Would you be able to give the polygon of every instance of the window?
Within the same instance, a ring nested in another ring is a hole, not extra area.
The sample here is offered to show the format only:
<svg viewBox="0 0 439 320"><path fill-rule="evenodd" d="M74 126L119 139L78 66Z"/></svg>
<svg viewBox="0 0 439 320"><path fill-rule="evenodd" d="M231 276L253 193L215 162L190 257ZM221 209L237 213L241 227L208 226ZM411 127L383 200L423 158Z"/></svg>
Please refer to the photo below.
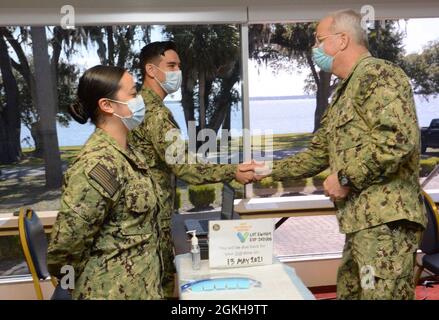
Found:
<svg viewBox="0 0 439 320"><path fill-rule="evenodd" d="M73 120L68 113L68 107L76 99L76 87L80 77L86 69L99 64L124 66L140 84L140 73L137 67L137 56L143 46L150 42L173 39L177 44L184 73L184 89L168 96L165 101L181 130L181 137L187 141L192 129L197 138L203 128L214 134L214 148L204 155L207 160L216 162L218 155L229 162L239 162L242 125L240 50L239 25L185 25L178 26L153 25L95 26L79 27L74 30L64 30L59 27L49 26L40 30L48 41L47 49L52 63L56 66L56 100L54 106L56 119L50 116L57 129L50 159L60 157L62 173L76 157L95 127L89 123L82 125ZM7 120L6 114L0 112L0 127L7 129L0 131L0 141L8 140L8 144L0 144L0 212L13 212L24 203L38 212L60 209L60 187L47 188L41 134L38 118L46 115L39 114L31 93L37 89L31 79L36 77L33 69L25 69L34 62L32 46L32 28L27 26L1 27L0 39L11 60L0 62L11 71L10 78L0 77L0 110L14 110L18 128L13 127L14 123ZM176 204L180 212L217 211L221 205L221 183L199 187L190 186L179 180ZM1 272L18 271L12 264L21 265L24 261L20 255L21 250L15 237L1 237L0 248ZM11 97L10 84L15 82L18 95L13 105L8 105L7 96ZM243 186L234 183L237 198L243 198ZM219 148L235 146L234 152L225 151L218 154ZM10 137L7 133L20 131L20 137ZM200 138L196 146L198 152L204 141ZM14 250L6 254L8 248L13 245ZM57 165L50 166L51 171L56 171ZM221 145L221 137L226 144Z"/></svg>
<svg viewBox="0 0 439 320"><path fill-rule="evenodd" d="M51 62L56 64L56 91L57 100L53 107L57 129L57 144L50 144L52 155L46 158L53 162L59 156L62 164L59 169L64 170L75 157L93 130L93 125L77 125L66 112L74 97L78 79L85 69L97 64L112 64L124 66L139 80L135 57L147 42L173 38L183 50L180 55L185 76L185 91L170 95L165 101L181 129L182 138L187 139L193 129L197 135L203 127L213 131L217 148L202 153L207 160L214 161L220 156L236 162L242 160L242 120L246 111L242 108L241 75L241 52L240 25L232 24L198 25L130 25L81 27L77 30L64 30L51 26L44 29ZM305 150L319 124L319 120L337 83L337 79L315 69L309 55L315 22L249 26L250 51L249 70L250 105L249 111L253 150L256 159L273 156L275 161ZM1 27L0 50L13 60L0 59L2 70L10 71L0 77L0 192L0 212L11 212L24 203L38 211L59 209L60 188L46 188L45 166L42 159L41 132L38 122L39 115L31 93L36 92L32 79L34 70L31 66L34 60L32 48L32 30L26 26ZM374 28L369 34L374 54L401 64L412 80L420 128L427 127L439 120L438 108L437 57L439 39L432 30L437 30L439 18L375 22ZM220 205L221 184L195 188L179 180L176 205L181 213L217 210ZM323 182L329 172L325 171L312 178L294 181L266 181L254 184L253 188L255 197L268 197L321 194ZM332 234L337 234L338 227L334 217L291 218L277 231L295 235L305 219L319 230L331 230ZM0 237L0 272L4 272L23 262L15 237ZM425 178L439 162L439 144L425 146L421 158L421 179ZM334 235L335 250L341 250L342 239ZM4 110L13 110L16 121L9 121ZM235 184L238 198L243 197L243 187ZM225 140L231 154L221 149L221 142ZM316 91L317 83L325 88L324 92ZM198 153L203 143L203 139L196 144ZM21 128L21 136L10 135ZM287 254L284 248L278 248L279 254ZM315 235L325 238L325 231ZM49 165L52 172L58 167ZM313 250L322 250L318 244ZM8 251L12 246L16 252Z"/></svg>
<svg viewBox="0 0 439 320"><path fill-rule="evenodd" d="M337 83L337 79L321 72L314 65L309 55L316 23L293 23L289 24L252 25L249 33L254 41L250 46L249 72L250 76L250 126L252 130L258 129L262 130L271 129L273 133L273 161L279 160L302 151L307 147L314 131L319 127L319 120ZM434 67L437 65L438 36L428 31L437 29L439 18L431 19L415 19L388 21L375 21L369 33L370 50L374 56L390 60L402 66L411 79L415 96L418 119L420 127L432 127L439 115L438 107L439 103ZM276 232L276 253L281 255L296 254L309 254L327 252L341 252L344 236L339 234L337 221L334 216L289 218ZM326 170L312 178L287 181L275 181L271 179L253 184L253 192L255 197L280 197L324 193L322 184L330 172ZM421 182L438 163L438 145L430 144L421 157ZM326 90L317 91L317 83ZM421 73L425 78L420 78Z"/></svg>

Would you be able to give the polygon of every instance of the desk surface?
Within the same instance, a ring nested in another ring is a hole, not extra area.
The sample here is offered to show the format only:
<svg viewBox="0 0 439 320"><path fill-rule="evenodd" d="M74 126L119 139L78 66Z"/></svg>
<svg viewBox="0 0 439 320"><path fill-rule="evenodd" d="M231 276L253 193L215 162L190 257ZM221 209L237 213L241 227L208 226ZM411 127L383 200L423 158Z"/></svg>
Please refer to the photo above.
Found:
<svg viewBox="0 0 439 320"><path fill-rule="evenodd" d="M179 295L182 300L314 300L315 298L302 282L296 274L294 269L281 263L275 258L272 265L257 266L251 267L227 269L210 269L207 260L202 261L200 270L192 270L191 265L191 254L176 255L176 265L179 283ZM254 287L247 289L212 290L199 292L181 291L181 286L189 282L196 280L209 278L211 276L218 276L222 277L239 276L248 277L261 283L261 287ZM276 273L276 277L272 276Z"/></svg>
<svg viewBox="0 0 439 320"><path fill-rule="evenodd" d="M241 215L256 213L263 213L303 211L312 210L320 210L333 211L335 210L333 202L327 197L323 195L304 195L306 196L282 197L260 198L242 199L235 203L235 212Z"/></svg>
<svg viewBox="0 0 439 320"><path fill-rule="evenodd" d="M291 284L289 292L271 292L268 296L266 291L246 292L252 296L243 295L245 290L238 290L231 292L225 293L225 297L223 296L217 296L214 292L212 297L210 292L206 296L203 292L203 297L182 294L181 299L221 299L221 297L225 299L311 299L315 299L311 293L296 274L293 268L287 266L282 264L276 260L275 262L276 266L263 266L243 268L228 269L230 273L246 274L246 272L251 276L255 274L261 276L273 274L272 268L278 268L276 274L284 270L282 277L275 279L268 279L268 284L265 285L265 289L270 288L276 288L276 286L282 286L282 281L288 280ZM217 212L213 213L189 214L174 214L172 217L172 234L176 256L176 265L181 287L181 280L188 280L192 272L190 256L190 242L185 230L184 223L184 219L197 219L208 218L219 219L220 213ZM209 272L208 264L208 260L202 260L202 270ZM223 269L216 269L215 271L221 273L225 273Z"/></svg>

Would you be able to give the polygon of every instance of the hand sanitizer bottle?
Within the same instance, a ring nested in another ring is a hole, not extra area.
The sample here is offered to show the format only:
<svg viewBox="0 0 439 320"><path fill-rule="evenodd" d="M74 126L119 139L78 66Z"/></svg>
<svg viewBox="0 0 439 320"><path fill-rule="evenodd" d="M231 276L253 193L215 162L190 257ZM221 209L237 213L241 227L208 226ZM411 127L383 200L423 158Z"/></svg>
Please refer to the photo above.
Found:
<svg viewBox="0 0 439 320"><path fill-rule="evenodd" d="M198 239L196 236L196 231L194 230L186 232L192 234L191 245L191 246L192 266L193 270L199 270L201 266L201 261L200 248L198 243Z"/></svg>

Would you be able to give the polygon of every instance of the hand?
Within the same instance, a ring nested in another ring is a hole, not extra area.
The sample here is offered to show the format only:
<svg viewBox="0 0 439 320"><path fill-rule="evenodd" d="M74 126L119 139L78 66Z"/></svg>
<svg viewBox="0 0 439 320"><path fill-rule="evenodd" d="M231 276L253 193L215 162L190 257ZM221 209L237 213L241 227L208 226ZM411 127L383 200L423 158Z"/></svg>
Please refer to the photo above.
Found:
<svg viewBox="0 0 439 320"><path fill-rule="evenodd" d="M324 192L326 196L330 197L333 202L336 201L346 198L350 191L350 187L341 186L338 179L337 172L328 176L326 180L325 180L323 184L324 188Z"/></svg>
<svg viewBox="0 0 439 320"><path fill-rule="evenodd" d="M265 165L262 165L262 167L255 168L255 174L253 178L253 182L261 181L263 179L271 175L272 171L270 168Z"/></svg>
<svg viewBox="0 0 439 320"><path fill-rule="evenodd" d="M255 172L255 168L263 166L262 164L258 164L253 160L249 163L245 163L239 164L237 170L235 174L235 178L238 182L242 184L246 184L251 182L254 181Z"/></svg>
<svg viewBox="0 0 439 320"><path fill-rule="evenodd" d="M256 163L260 166L255 167L255 174L253 178L253 182L261 181L263 179L271 175L272 171L272 169L263 162L259 162L261 163Z"/></svg>

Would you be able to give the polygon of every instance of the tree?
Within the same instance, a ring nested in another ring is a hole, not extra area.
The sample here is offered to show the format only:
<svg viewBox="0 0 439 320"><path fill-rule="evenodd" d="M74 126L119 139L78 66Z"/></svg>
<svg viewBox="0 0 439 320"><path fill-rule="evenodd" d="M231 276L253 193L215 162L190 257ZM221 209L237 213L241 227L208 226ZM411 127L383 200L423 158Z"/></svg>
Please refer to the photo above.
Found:
<svg viewBox="0 0 439 320"><path fill-rule="evenodd" d="M9 56L7 45L3 37L0 36L0 71L2 76L3 82L1 89L1 97L5 96L5 101L1 101L0 106L0 163L10 164L18 161L21 156L20 137L20 125L19 98L18 86L12 70L11 60Z"/></svg>
<svg viewBox="0 0 439 320"><path fill-rule="evenodd" d="M133 49L135 42L141 42L145 44L151 42L151 26L133 26L103 26L83 27L79 32L83 37L85 39L97 45L97 51L96 51L102 65L112 65L127 68L137 73L137 67ZM87 41L83 44L86 45Z"/></svg>
<svg viewBox="0 0 439 320"><path fill-rule="evenodd" d="M44 154L45 171L46 181L46 187L51 188L57 188L61 187L62 181L61 161L56 130L56 115L57 111L55 95L53 89L55 86L53 77L46 75L51 75L51 65L48 52L48 45L45 27L31 27L32 45L35 69L37 108L40 118L40 125L42 128L42 139Z"/></svg>
<svg viewBox="0 0 439 320"><path fill-rule="evenodd" d="M339 81L329 73L317 69L312 59L312 55L311 50L314 43L314 34L317 23L296 23L290 24L252 25L250 28L249 41L250 39L250 57L259 63L264 63L269 64L276 72L282 68L289 68L293 65L300 68L305 67L309 67L310 73L304 87L305 91L316 94L316 109L314 119L314 133L320 126L320 119L327 107L329 98ZM403 53L402 41L403 33L397 31L396 26L397 21L390 21L378 22L377 20L374 24L374 29L371 29L369 35L369 45L371 53L376 57L387 59L401 65Z"/></svg>
<svg viewBox="0 0 439 320"><path fill-rule="evenodd" d="M0 32L0 38L4 44L8 43L18 59L16 62L11 55L1 61L9 61L17 72L10 72L6 79L13 78L15 82L18 95L21 103L15 103L13 108L18 128L20 127L20 113L25 123L30 129L36 145L37 155L42 155L45 161L46 175L46 186L50 188L57 188L61 186L62 172L60 156L56 131L56 122L59 104L57 90L58 71L64 80L61 84L63 93L60 97L65 97L66 93L72 90L65 90L67 74L75 76L72 68L65 72L65 67L63 63L60 68L58 67L63 41L69 41L69 31L64 31L59 27L48 28L54 35L50 41L52 48L52 55L50 59L48 53L49 42L46 35L46 28L29 28L25 27L13 28L1 27ZM25 46L30 47L30 40L32 40L33 59L25 55ZM21 149L18 129L18 137L15 144L16 148ZM6 90L6 96L10 95L13 89ZM36 70L32 73L31 62ZM2 74L3 80L6 74ZM14 150L11 145L9 149Z"/></svg>
<svg viewBox="0 0 439 320"><path fill-rule="evenodd" d="M320 126L320 119L324 112L328 104L329 97L336 85L336 81L331 78L331 74L323 71L318 71L312 59L311 49L314 43L314 34L317 23L297 23L293 24L275 24L267 26L259 25L254 25L250 27L250 38L251 42L250 49L250 56L260 64L262 63L269 64L276 72L282 68L288 68L294 65L300 68L308 66L310 70L310 74L304 88L308 92L314 92L316 95L316 106L314 126L314 133ZM273 65L272 60L278 61Z"/></svg>
<svg viewBox="0 0 439 320"><path fill-rule="evenodd" d="M368 41L369 51L371 52L372 56L391 61L403 67L404 48L403 45L403 39L405 35L403 31L399 31L397 27L398 25L398 21L392 20L384 20L382 21L374 21L374 28L369 28Z"/></svg>
<svg viewBox="0 0 439 320"><path fill-rule="evenodd" d="M195 111L198 111L198 122L197 131L207 128L212 129L217 133L221 126L225 129L230 129L230 115L232 106L239 101L239 92L234 88L240 79L240 61L239 32L236 25L207 25L197 26L167 26L163 32L175 42L182 64L183 81L181 90L182 94L182 104L187 127L190 120L195 122Z"/></svg>
<svg viewBox="0 0 439 320"><path fill-rule="evenodd" d="M420 94L424 96L434 95L436 96L439 92L439 41L434 41L429 43L424 48L422 53L418 54L411 54L405 57L404 62L405 70L412 80L415 94Z"/></svg>

